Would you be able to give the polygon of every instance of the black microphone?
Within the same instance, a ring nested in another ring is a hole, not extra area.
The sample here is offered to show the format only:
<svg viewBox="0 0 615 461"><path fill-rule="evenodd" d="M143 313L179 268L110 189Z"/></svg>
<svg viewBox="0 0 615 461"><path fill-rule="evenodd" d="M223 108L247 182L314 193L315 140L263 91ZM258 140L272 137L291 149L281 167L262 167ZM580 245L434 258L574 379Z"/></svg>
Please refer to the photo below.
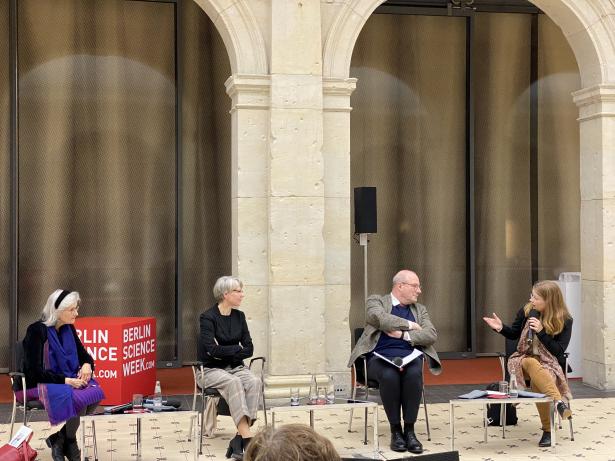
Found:
<svg viewBox="0 0 615 461"><path fill-rule="evenodd" d="M403 362L402 358L398 357L396 357L392 359L392 361L396 366L401 367L403 366Z"/></svg>
<svg viewBox="0 0 615 461"><path fill-rule="evenodd" d="M540 318L540 312L535 309L531 309L528 314L528 320L531 318ZM530 328L528 332L527 343L530 346L532 346L535 332Z"/></svg>

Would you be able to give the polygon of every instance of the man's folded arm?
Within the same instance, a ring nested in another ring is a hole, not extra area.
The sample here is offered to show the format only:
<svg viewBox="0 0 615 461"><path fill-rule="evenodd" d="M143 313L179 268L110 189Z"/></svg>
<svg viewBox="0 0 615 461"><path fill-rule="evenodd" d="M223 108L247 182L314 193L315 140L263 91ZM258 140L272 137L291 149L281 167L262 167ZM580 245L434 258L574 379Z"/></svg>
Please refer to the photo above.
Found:
<svg viewBox="0 0 615 461"><path fill-rule="evenodd" d="M386 311L379 296L369 296L367 303L367 307L366 322L376 328L383 331L408 330L410 327L409 322L405 319L391 314Z"/></svg>
<svg viewBox="0 0 615 461"><path fill-rule="evenodd" d="M419 321L418 322L422 329L420 330L412 330L408 331L406 335L410 341L413 345L424 346L429 346L435 343L437 339L437 331L430 320L428 313L426 312L423 312Z"/></svg>

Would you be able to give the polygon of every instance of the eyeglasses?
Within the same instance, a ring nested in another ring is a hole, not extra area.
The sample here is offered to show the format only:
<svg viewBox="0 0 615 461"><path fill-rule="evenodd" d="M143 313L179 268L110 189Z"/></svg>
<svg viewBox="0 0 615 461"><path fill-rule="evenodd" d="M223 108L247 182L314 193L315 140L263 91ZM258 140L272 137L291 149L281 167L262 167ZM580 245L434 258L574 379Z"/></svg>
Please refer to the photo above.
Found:
<svg viewBox="0 0 615 461"><path fill-rule="evenodd" d="M401 285L407 285L415 289L421 289L422 291L422 286L421 284L413 283L404 282L400 282Z"/></svg>
<svg viewBox="0 0 615 461"><path fill-rule="evenodd" d="M237 293L242 293L245 291L242 289L233 289L232 292Z"/></svg>

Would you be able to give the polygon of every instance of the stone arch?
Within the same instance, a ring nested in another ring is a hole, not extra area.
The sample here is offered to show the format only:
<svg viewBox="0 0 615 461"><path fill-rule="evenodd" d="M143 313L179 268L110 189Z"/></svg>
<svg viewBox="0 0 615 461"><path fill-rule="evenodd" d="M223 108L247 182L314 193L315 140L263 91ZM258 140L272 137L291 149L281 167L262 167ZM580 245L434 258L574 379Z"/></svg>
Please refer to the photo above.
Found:
<svg viewBox="0 0 615 461"><path fill-rule="evenodd" d="M232 2L221 0L192 0L209 16L222 38L228 53L233 75L241 74L262 75L268 74L268 63L265 43L260 29L252 11L248 4L248 0L236 0Z"/></svg>
<svg viewBox="0 0 615 461"><path fill-rule="evenodd" d="M602 82L615 81L615 21L613 4L608 0L529 0L547 14L562 30L570 44L579 65L583 87L588 87ZM351 0L345 5L336 18L325 40L323 52L323 77L328 78L348 78L353 49L360 32L373 11L386 0Z"/></svg>

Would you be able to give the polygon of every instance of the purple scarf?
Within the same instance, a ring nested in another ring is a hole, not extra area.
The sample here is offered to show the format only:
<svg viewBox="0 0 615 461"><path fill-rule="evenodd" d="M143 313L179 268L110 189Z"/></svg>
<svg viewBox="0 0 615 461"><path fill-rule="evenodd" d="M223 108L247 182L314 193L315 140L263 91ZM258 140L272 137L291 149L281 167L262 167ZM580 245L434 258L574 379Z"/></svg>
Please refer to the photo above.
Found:
<svg viewBox="0 0 615 461"><path fill-rule="evenodd" d="M79 414L83 408L104 399L104 393L95 380L91 379L86 387L81 389L76 389L67 384L38 383L38 389L39 398L45 407L51 424L55 425L67 420ZM44 364L45 368L59 374L73 378L77 377L80 367L75 338L69 325L63 325L58 331L53 327L48 327L48 339L44 348Z"/></svg>

